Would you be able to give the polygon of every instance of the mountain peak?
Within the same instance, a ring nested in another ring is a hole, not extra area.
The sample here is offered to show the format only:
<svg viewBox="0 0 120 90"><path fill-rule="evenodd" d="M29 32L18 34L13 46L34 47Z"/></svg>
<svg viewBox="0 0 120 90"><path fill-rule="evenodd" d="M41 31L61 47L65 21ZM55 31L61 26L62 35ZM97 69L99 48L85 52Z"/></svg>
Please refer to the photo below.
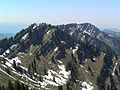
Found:
<svg viewBox="0 0 120 90"><path fill-rule="evenodd" d="M120 44L117 40L112 37L109 36L90 23L86 23L78 24L74 23L65 25L57 25L57 26L49 24L43 23L38 23L40 24L33 23L35 24L31 24L28 28L24 29L15 35L15 37L11 37L10 39L4 39L0 41L0 53L1 51L0 60L0 72L2 72L2 77L5 77L1 80L8 79L3 75L7 75L7 76L11 81L14 77L15 79L17 78L20 82L25 84L34 89L38 90L38 88L42 90L43 89L50 88L48 89L55 88L55 90L59 88L70 88L74 90L84 89L99 90L97 87L101 88L101 89L105 90L106 86L108 87L112 87L115 85L113 81L119 78L118 76L119 72L119 58L116 53L120 53ZM116 84L115 88L119 87ZM106 82L110 82L108 83L106 85ZM115 76L116 78L113 77Z"/></svg>

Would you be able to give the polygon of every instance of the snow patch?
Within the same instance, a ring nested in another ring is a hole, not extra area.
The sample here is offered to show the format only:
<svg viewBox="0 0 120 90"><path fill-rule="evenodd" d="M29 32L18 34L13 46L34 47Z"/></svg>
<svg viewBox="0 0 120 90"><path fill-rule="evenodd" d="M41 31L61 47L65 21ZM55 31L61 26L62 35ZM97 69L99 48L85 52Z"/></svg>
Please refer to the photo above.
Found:
<svg viewBox="0 0 120 90"><path fill-rule="evenodd" d="M78 49L77 45L75 48L75 49L72 50L73 54L75 54Z"/></svg>
<svg viewBox="0 0 120 90"><path fill-rule="evenodd" d="M39 26L39 23L37 23L33 26L33 30L34 29Z"/></svg>
<svg viewBox="0 0 120 90"><path fill-rule="evenodd" d="M46 34L48 34L52 31L50 30L46 32L48 33Z"/></svg>
<svg viewBox="0 0 120 90"><path fill-rule="evenodd" d="M83 65L80 65L81 68L83 68Z"/></svg>
<svg viewBox="0 0 120 90"><path fill-rule="evenodd" d="M81 89L84 90L93 90L95 88L91 85L89 85L93 83L88 84L88 83L84 81L84 82L81 83Z"/></svg>
<svg viewBox="0 0 120 90"><path fill-rule="evenodd" d="M59 60L57 61L61 64L63 63Z"/></svg>
<svg viewBox="0 0 120 90"><path fill-rule="evenodd" d="M12 64L14 59L17 64L21 64L20 58L18 57L13 58L10 60L12 60Z"/></svg>
<svg viewBox="0 0 120 90"><path fill-rule="evenodd" d="M86 73L90 73L86 70L85 71Z"/></svg>
<svg viewBox="0 0 120 90"><path fill-rule="evenodd" d="M78 24L77 28L78 30L80 26Z"/></svg>
<svg viewBox="0 0 120 90"><path fill-rule="evenodd" d="M81 38L82 42L83 41L85 40L85 36L84 34Z"/></svg>
<svg viewBox="0 0 120 90"><path fill-rule="evenodd" d="M28 33L26 34L22 37L22 40L24 40L28 37Z"/></svg>
<svg viewBox="0 0 120 90"><path fill-rule="evenodd" d="M94 59L93 57L93 61L96 61L95 57Z"/></svg>
<svg viewBox="0 0 120 90"><path fill-rule="evenodd" d="M19 44L15 44L11 46L10 49L13 49L17 47L18 45Z"/></svg>
<svg viewBox="0 0 120 90"><path fill-rule="evenodd" d="M9 67L12 67L12 64L8 62L4 63Z"/></svg>
<svg viewBox="0 0 120 90"><path fill-rule="evenodd" d="M90 33L85 30L82 32L85 33L89 35L92 35Z"/></svg>
<svg viewBox="0 0 120 90"><path fill-rule="evenodd" d="M6 53L10 53L10 50L6 50L5 54Z"/></svg>
<svg viewBox="0 0 120 90"><path fill-rule="evenodd" d="M43 82L38 81L39 84L40 82L41 87L44 88L49 84L49 85L58 86L66 84L68 76L70 75L70 73L68 70L67 72L64 65L58 65L59 70L57 72L52 70L48 70L47 75L41 77L43 77Z"/></svg>
<svg viewBox="0 0 120 90"><path fill-rule="evenodd" d="M114 36L110 34L108 36L112 37Z"/></svg>
<svg viewBox="0 0 120 90"><path fill-rule="evenodd" d="M1 65L5 68L7 68L7 66L3 64Z"/></svg>
<svg viewBox="0 0 120 90"><path fill-rule="evenodd" d="M66 42L65 41L61 41L61 43L66 44Z"/></svg>
<svg viewBox="0 0 120 90"><path fill-rule="evenodd" d="M5 55L10 53L10 50L9 49L7 50L1 55L5 56Z"/></svg>
<svg viewBox="0 0 120 90"><path fill-rule="evenodd" d="M68 77L70 73L71 72L67 72L64 65L58 65L59 69L60 69L59 74L62 74L64 76L62 77L68 78Z"/></svg>
<svg viewBox="0 0 120 90"><path fill-rule="evenodd" d="M28 71L29 70L25 67L20 65L20 67L24 70Z"/></svg>
<svg viewBox="0 0 120 90"><path fill-rule="evenodd" d="M71 37L73 34L73 32L70 32Z"/></svg>
<svg viewBox="0 0 120 90"><path fill-rule="evenodd" d="M54 50L56 53L58 51L58 47L57 46Z"/></svg>
<svg viewBox="0 0 120 90"><path fill-rule="evenodd" d="M114 68L113 67L113 71L112 75L116 74L115 73L115 70L117 66L118 63L116 61Z"/></svg>
<svg viewBox="0 0 120 90"><path fill-rule="evenodd" d="M10 59L3 57L7 60L6 61L5 65L13 69L14 71L14 68L12 67L14 60L16 64L21 64L21 62L19 58L20 57L17 57Z"/></svg>
<svg viewBox="0 0 120 90"><path fill-rule="evenodd" d="M32 53L29 53L29 55L32 55Z"/></svg>
<svg viewBox="0 0 120 90"><path fill-rule="evenodd" d="M37 28L36 27L36 26L37 25L33 26L33 29Z"/></svg>

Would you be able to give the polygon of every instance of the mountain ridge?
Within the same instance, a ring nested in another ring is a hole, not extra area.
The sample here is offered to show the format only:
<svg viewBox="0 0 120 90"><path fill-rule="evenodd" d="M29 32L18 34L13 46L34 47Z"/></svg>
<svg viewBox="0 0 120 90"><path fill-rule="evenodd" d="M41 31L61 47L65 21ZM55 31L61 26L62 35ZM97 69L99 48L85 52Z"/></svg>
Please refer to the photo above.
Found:
<svg viewBox="0 0 120 90"><path fill-rule="evenodd" d="M120 32L109 30L104 30L102 31L108 34L108 35L118 40L120 40Z"/></svg>
<svg viewBox="0 0 120 90"><path fill-rule="evenodd" d="M107 88L116 89L114 90L119 90L119 85L114 83L115 79L119 84L118 77L119 79L119 56L116 54L119 53L120 47L119 49L120 44L118 40L114 39L107 34L101 31L96 27L93 25L89 23L77 24L57 25L55 26L50 24L42 23L38 24L34 23L35 24L31 24L28 28L24 29L9 39L4 39L0 41L0 48L1 54L0 58L1 62L0 66L1 70L9 69L9 73L10 77L16 77L20 81L32 88L37 90L39 89L43 90L43 89L47 88L51 90L63 90L62 87L66 90L74 90L78 89L83 90L107 90Z"/></svg>

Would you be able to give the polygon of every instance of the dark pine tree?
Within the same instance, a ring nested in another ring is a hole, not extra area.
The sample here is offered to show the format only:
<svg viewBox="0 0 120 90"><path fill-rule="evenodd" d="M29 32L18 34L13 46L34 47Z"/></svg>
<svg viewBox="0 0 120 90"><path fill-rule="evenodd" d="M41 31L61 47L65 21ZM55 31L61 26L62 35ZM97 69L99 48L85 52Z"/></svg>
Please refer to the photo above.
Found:
<svg viewBox="0 0 120 90"><path fill-rule="evenodd" d="M25 90L25 86L22 82L21 84L21 88L19 89L24 90Z"/></svg>
<svg viewBox="0 0 120 90"><path fill-rule="evenodd" d="M0 83L0 90L2 90L1 85Z"/></svg>
<svg viewBox="0 0 120 90"><path fill-rule="evenodd" d="M58 90L63 90L63 86L58 86Z"/></svg>
<svg viewBox="0 0 120 90"><path fill-rule="evenodd" d="M13 90L13 82L12 84L11 80L8 80L8 90Z"/></svg>
<svg viewBox="0 0 120 90"><path fill-rule="evenodd" d="M9 68L5 68L5 70L10 76L10 72Z"/></svg>
<svg viewBox="0 0 120 90"><path fill-rule="evenodd" d="M13 67L16 71L16 63L14 59L13 62Z"/></svg>
<svg viewBox="0 0 120 90"><path fill-rule="evenodd" d="M5 86L3 84L1 87L1 90L5 90Z"/></svg>
<svg viewBox="0 0 120 90"><path fill-rule="evenodd" d="M15 89L16 90L21 90L20 87L20 82L19 81L15 81L15 87L14 85Z"/></svg>

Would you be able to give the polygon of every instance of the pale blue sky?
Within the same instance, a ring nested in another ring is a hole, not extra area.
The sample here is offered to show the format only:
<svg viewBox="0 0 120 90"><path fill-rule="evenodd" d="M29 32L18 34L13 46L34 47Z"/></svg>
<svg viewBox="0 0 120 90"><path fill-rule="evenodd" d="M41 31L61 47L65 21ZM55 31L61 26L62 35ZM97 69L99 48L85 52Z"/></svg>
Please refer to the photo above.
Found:
<svg viewBox="0 0 120 90"><path fill-rule="evenodd" d="M44 22L54 24L79 23L88 22L93 24L99 27L101 26L101 27L105 26L109 28L110 27L116 28L120 28L120 0L0 0L0 24L12 24L17 25L15 24L21 25L21 28L24 28L24 26L35 22ZM2 31L1 28L0 31Z"/></svg>

